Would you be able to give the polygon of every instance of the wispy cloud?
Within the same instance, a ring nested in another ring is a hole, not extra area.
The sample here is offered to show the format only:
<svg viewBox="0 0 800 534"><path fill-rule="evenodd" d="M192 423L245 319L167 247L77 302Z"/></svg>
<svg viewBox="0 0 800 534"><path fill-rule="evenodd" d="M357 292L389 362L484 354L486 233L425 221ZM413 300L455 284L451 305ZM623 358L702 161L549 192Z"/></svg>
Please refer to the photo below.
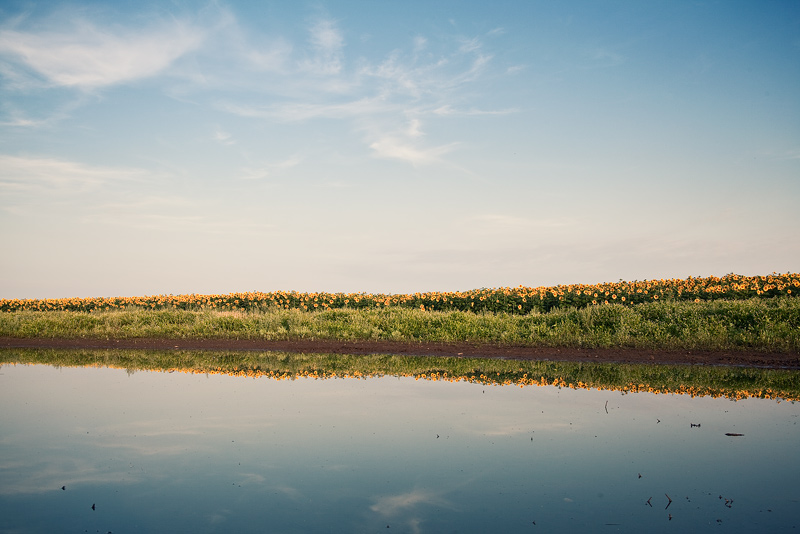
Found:
<svg viewBox="0 0 800 534"><path fill-rule="evenodd" d="M215 131L213 138L218 142L224 145L232 145L236 143L231 134L219 129Z"/></svg>
<svg viewBox="0 0 800 534"><path fill-rule="evenodd" d="M258 70L271 71L279 71L285 68L287 60L292 52L292 47L284 41L279 41L270 48L264 49L251 49L245 50L243 54L252 66Z"/></svg>
<svg viewBox="0 0 800 534"><path fill-rule="evenodd" d="M334 21L326 19L315 22L309 30L309 39L312 49L312 57L303 63L303 67L316 75L335 75L342 71L344 39Z"/></svg>
<svg viewBox="0 0 800 534"><path fill-rule="evenodd" d="M759 157L762 157L775 160L796 160L800 159L800 148L794 148L796 149L781 150L783 151L777 150L763 151L759 153Z"/></svg>
<svg viewBox="0 0 800 534"><path fill-rule="evenodd" d="M261 92L261 97L242 99L224 98L215 103L217 108L235 115L274 122L302 122L323 119L348 121L353 130L364 132L362 140L376 158L401 160L417 165L445 162L446 155L459 146L458 139L426 139L422 133L422 120L428 118L440 120L452 117L494 116L518 113L517 109L486 110L466 105L469 97L461 92L463 87L478 80L492 64L493 55L487 53L480 37L450 39L450 49L437 53L430 51L428 39L422 35L413 36L406 49L396 49L377 59L360 58L356 61L346 62L344 34L333 19L322 18L309 26L309 46L305 48L307 56L295 62L296 70L281 71L277 76L286 83L272 83ZM267 174L266 170L250 169L246 177L259 178ZM503 32L499 29L489 35L497 35Z"/></svg>
<svg viewBox="0 0 800 534"><path fill-rule="evenodd" d="M240 170L240 178L244 180L256 180L263 179L292 168L298 165L302 162L302 158L298 155L294 155L286 159L276 163L272 163L257 167L245 167Z"/></svg>
<svg viewBox="0 0 800 534"><path fill-rule="evenodd" d="M415 165L430 164L441 160L442 156L453 150L457 145L457 143L452 143L435 147L425 148L414 146L408 140L391 136L386 136L370 144L370 147L374 152L377 157L403 160Z"/></svg>
<svg viewBox="0 0 800 534"><path fill-rule="evenodd" d="M428 41L425 37L417 35L419 36L414 37L413 42L413 47L414 53L419 53L423 51L427 46Z"/></svg>
<svg viewBox="0 0 800 534"><path fill-rule="evenodd" d="M505 115L517 113L521 110L515 108L511 108L496 110L482 110L473 108L465 109L455 109L451 104L447 104L433 110L432 113L439 116L468 116L491 115Z"/></svg>
<svg viewBox="0 0 800 534"><path fill-rule="evenodd" d="M204 31L186 22L173 21L142 29L116 28L101 28L86 20L74 18L66 26L42 32L29 31L6 28L0 30L0 57L15 65L16 76L21 79L20 69L28 69L36 73L52 85L92 89L152 76L162 71L178 58L199 46L204 38Z"/></svg>
<svg viewBox="0 0 800 534"><path fill-rule="evenodd" d="M406 131L406 135L411 138L421 137L424 134L421 130L421 121L418 119L412 119L409 123L408 127Z"/></svg>
<svg viewBox="0 0 800 534"><path fill-rule="evenodd" d="M474 52L479 50L483 47L480 41L477 37L467 39L462 39L461 44L459 48L461 52Z"/></svg>
<svg viewBox="0 0 800 534"><path fill-rule="evenodd" d="M29 91L21 92L15 83L5 86L10 90L3 95L8 99L0 104L0 113L3 117L0 121L0 125L23 129L43 129L55 126L59 123L70 118L73 112L95 98L94 96L84 93L63 94L46 101L38 99L35 91ZM0 66L3 61L0 57Z"/></svg>
<svg viewBox="0 0 800 534"><path fill-rule="evenodd" d="M114 204L105 204L93 208L94 213L88 213L82 216L80 220L83 224L110 225L145 230L149 230L196 233L200 232L206 235L239 235L260 236L275 229L275 225L252 220L245 217L234 219L210 215L197 215L195 209L189 210L185 213L174 213L165 209L158 212L144 212L132 209L125 210Z"/></svg>
<svg viewBox="0 0 800 534"><path fill-rule="evenodd" d="M112 182L143 180L149 176L148 172L138 169L131 169L91 166L76 162L50 158L41 158L0 155L0 190L8 192L36 192L61 193L65 190L79 191L97 187Z"/></svg>
<svg viewBox="0 0 800 534"><path fill-rule="evenodd" d="M588 51L587 55L591 62L587 67L590 68L597 68L614 67L620 65L625 62L626 57L610 49L598 47Z"/></svg>
<svg viewBox="0 0 800 534"><path fill-rule="evenodd" d="M372 139L368 144L377 158L398 159L403 160L415 166L434 163L440 161L443 156L453 150L459 145L455 142L431 147L422 145L422 140L424 136L421 119L413 118L402 127L392 132L371 133Z"/></svg>
<svg viewBox="0 0 800 534"><path fill-rule="evenodd" d="M458 139L427 139L422 132L422 119L440 120L456 117L516 114L516 109L487 110L469 106L462 87L479 79L493 62L480 37L451 38L445 51L433 52L425 35L416 35L402 48L374 59L362 57L347 62L345 34L331 17L321 17L308 24L307 43L292 43L281 36L253 37L228 9L216 7L210 10L219 16L159 21L143 27L101 25L80 17L64 17L65 23L46 22L46 31L33 31L18 21L0 30L0 61L18 77L27 77L28 82L60 87L91 89L126 83L168 72L174 82L163 88L172 97L201 106L205 102L230 114L273 122L299 122L323 119L348 121L351 130L362 133L362 140L376 158L402 160L418 166L440 162L459 145ZM281 168L251 166L243 170L242 178L258 180ZM231 133L219 128L212 132L212 139L225 146L238 143ZM36 118L8 115L6 126L37 126ZM247 74L222 81L228 71ZM193 61L177 61L191 52ZM500 28L487 35L499 35Z"/></svg>
<svg viewBox="0 0 800 534"><path fill-rule="evenodd" d="M405 95L418 99L427 94L433 94L450 83L448 76L441 72L450 66L450 60L444 56L427 63L417 63L414 58L405 58L398 52L394 52L377 65L364 65L359 74L380 83L378 90L386 94Z"/></svg>
<svg viewBox="0 0 800 534"><path fill-rule="evenodd" d="M37 120L33 120L20 117L15 117L5 121L0 122L0 125L4 126L21 127L37 126L43 124L45 121Z"/></svg>
<svg viewBox="0 0 800 534"><path fill-rule="evenodd" d="M383 99L366 97L360 99L338 103L328 103L324 104L312 103L288 103L265 106L261 107L235 104L227 102L220 104L220 108L231 113L245 117L269 119L285 122L304 121L319 118L348 119L348 118L368 116L383 113L394 106L388 105Z"/></svg>

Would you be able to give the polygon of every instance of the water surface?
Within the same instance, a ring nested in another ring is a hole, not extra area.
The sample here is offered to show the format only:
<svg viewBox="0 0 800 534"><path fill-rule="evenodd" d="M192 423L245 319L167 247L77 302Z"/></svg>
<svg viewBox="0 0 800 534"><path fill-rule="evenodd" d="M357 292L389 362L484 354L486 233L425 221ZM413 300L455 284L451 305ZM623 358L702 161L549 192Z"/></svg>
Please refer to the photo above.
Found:
<svg viewBox="0 0 800 534"><path fill-rule="evenodd" d="M43 365L3 365L0 376L0 532L333 532L526 532L549 531L670 532L721 527L727 532L787 531L800 525L800 462L797 458L800 405L756 398L738 400L670 394L632 393L546 386L503 386L386 376L363 379L277 379L97 368L60 368Z"/></svg>

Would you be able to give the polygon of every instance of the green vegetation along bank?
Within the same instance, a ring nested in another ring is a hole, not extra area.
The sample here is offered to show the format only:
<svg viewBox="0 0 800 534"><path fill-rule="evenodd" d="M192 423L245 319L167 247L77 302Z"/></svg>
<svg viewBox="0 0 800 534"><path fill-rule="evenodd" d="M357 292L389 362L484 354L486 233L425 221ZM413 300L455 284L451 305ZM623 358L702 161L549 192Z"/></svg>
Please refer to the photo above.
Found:
<svg viewBox="0 0 800 534"><path fill-rule="evenodd" d="M14 338L69 338L124 339L138 338L304 340L444 342L483 343L547 347L613 348L716 350L747 350L800 353L800 300L793 295L767 298L756 297L744 300L661 300L630 305L610 303L579 307L555 308L547 312L534 311L524 314L497 312L434 311L403 307L355 309L349 308L306 311L276 307L254 310L183 309L175 308L156 310L133 306L115 310L73 311L20 311L0 313L0 336Z"/></svg>

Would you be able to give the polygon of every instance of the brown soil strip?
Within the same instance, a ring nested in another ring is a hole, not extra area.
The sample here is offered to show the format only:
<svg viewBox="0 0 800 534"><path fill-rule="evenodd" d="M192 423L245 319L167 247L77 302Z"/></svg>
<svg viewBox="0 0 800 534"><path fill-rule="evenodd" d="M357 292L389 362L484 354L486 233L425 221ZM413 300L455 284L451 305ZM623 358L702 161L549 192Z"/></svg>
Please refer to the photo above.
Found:
<svg viewBox="0 0 800 534"><path fill-rule="evenodd" d="M376 354L422 356L450 356L551 361L706 365L716 365L773 368L800 369L800 354L794 353L763 352L748 350L710 351L665 350L619 348L609 349L531 347L512 345L457 343L424 343L377 341L295 340L287 341L208 339L160 339L156 338L110 339L20 338L0 337L0 348L100 349L135 349L241 351L279 351L303 353Z"/></svg>

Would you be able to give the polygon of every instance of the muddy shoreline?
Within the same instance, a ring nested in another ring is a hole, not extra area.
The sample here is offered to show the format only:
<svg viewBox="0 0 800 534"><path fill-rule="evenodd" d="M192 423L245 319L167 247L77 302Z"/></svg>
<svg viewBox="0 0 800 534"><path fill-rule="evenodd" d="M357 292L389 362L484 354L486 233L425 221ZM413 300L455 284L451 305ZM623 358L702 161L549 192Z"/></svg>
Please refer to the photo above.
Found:
<svg viewBox="0 0 800 534"><path fill-rule="evenodd" d="M532 347L509 345L458 343L424 343L377 341L297 340L283 341L220 339L168 339L150 338L120 339L22 338L0 337L0 348L91 349L209 350L214 351L280 351L302 353L369 354L382 354L420 356L442 356L578 362L629 363L737 366L767 368L800 369L800 354L792 353L765 352L750 350L705 351L617 348L611 349L579 348Z"/></svg>

